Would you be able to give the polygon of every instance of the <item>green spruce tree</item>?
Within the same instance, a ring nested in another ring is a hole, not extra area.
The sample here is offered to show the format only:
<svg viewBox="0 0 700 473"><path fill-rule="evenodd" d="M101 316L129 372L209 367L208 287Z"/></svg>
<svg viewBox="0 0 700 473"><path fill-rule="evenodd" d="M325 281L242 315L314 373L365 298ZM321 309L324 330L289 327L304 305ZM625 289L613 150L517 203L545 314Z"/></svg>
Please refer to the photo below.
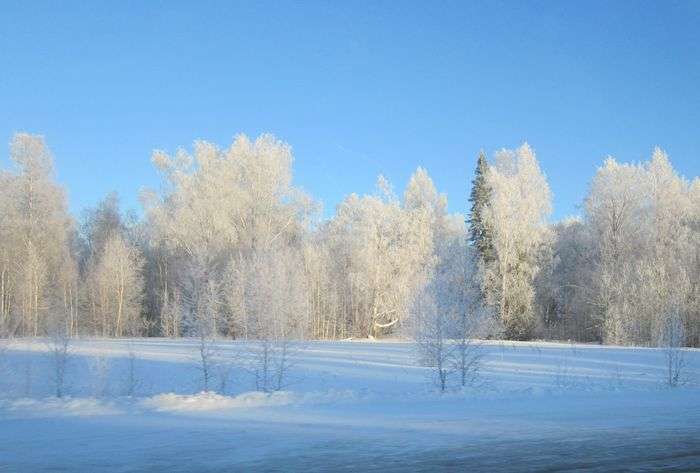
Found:
<svg viewBox="0 0 700 473"><path fill-rule="evenodd" d="M469 200L471 204L471 208L467 223L469 230L469 240L476 251L481 263L487 264L493 261L495 257L491 234L485 224L483 213L485 207L488 203L491 195L491 190L486 179L486 174L488 170L488 165L485 154L482 150L479 155L475 172L475 176L472 182L472 188Z"/></svg>

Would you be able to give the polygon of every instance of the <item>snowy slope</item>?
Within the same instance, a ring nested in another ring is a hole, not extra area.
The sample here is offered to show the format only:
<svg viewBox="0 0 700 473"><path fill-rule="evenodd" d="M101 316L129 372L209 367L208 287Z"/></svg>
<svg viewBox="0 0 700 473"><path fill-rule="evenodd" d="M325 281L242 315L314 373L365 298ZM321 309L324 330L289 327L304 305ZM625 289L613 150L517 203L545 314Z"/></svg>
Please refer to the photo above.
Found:
<svg viewBox="0 0 700 473"><path fill-rule="evenodd" d="M400 342L309 342L297 353L288 386L282 392L267 394L253 392L253 377L243 369L248 355L244 343L219 343L217 357L234 365L224 394L200 393L201 377L196 362L194 340L136 339L132 340L84 340L74 343L66 381L69 398L53 399L47 345L41 341L15 341L2 356L0 415L0 471L354 471L358 470L405 471L463 470L526 471L544 468L594 471L654 469L700 470L700 350L686 350L685 386L673 389L664 386L664 356L661 350L546 343L490 343L483 345L483 365L478 386L440 395L430 383L430 370L417 366L411 344ZM138 381L135 397L125 397L130 352Z"/></svg>

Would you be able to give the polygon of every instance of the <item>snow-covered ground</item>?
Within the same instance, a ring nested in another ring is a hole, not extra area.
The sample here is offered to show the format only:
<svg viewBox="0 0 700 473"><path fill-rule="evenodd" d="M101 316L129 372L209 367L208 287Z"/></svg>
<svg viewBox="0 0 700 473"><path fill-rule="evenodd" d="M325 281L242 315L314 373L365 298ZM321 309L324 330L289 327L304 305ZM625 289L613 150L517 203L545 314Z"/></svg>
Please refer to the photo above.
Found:
<svg viewBox="0 0 700 473"><path fill-rule="evenodd" d="M65 399L51 398L53 390L50 359L46 342L18 340L0 354L0 472L261 471L700 471L700 350L685 350L684 387L666 388L664 358L662 350L547 343L489 342L482 347L483 364L477 385L440 395L430 382L430 371L417 365L409 342L310 342L297 352L285 391L268 394L254 392L253 376L245 369L248 351L243 343L223 342L218 345L217 359L233 364L224 390L220 386L220 369L211 386L225 392L203 394L196 357L197 343L190 340L137 339L129 340L83 340L74 342L67 371ZM126 382L132 365L136 383ZM124 395L134 387L134 396Z"/></svg>

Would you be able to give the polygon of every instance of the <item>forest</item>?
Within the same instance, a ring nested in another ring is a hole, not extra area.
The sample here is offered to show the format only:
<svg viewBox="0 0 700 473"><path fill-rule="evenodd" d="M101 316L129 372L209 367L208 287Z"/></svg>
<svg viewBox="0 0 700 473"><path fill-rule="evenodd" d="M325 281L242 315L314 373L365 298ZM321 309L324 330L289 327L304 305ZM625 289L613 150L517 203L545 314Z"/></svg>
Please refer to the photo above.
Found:
<svg viewBox="0 0 700 473"><path fill-rule="evenodd" d="M429 340L471 337L517 340L562 340L628 345L656 346L674 343L700 347L700 179L688 180L676 172L664 150L654 149L648 162L622 164L610 156L593 170L587 195L581 198L581 216L552 222L552 197L547 180L530 145L478 155L473 180L457 200L469 204L467 215L447 213L447 197L437 190L426 169L417 168L401 194L381 175L372 194L346 196L330 218L323 218L320 203L292 183L292 147L268 133L253 140L241 134L225 149L205 140L171 154L155 150L151 160L163 179L159 191L143 191L140 216L123 212L115 192L77 217L69 214L65 189L56 182L52 153L43 137L19 132L10 142L11 169L0 171L0 328L3 336L34 337L62 333L68 336L129 337L217 337L254 340L310 340L428 336Z"/></svg>

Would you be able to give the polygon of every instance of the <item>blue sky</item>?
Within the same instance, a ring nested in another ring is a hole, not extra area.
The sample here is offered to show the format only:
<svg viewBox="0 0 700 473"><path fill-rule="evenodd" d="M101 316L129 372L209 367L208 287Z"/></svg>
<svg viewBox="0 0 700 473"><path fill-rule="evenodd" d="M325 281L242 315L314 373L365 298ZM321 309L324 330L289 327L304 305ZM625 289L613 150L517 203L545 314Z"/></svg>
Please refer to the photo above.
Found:
<svg viewBox="0 0 700 473"><path fill-rule="evenodd" d="M536 151L554 194L555 219L577 212L595 169L608 153L626 162L647 159L656 144L667 150L676 168L689 178L700 173L700 2L431 2L375 1L269 2L3 2L0 14L0 139L7 143L15 130L44 134L55 155L58 178L69 190L71 210L76 213L116 189L126 207L139 209L137 194L141 187L158 188L158 176L149 162L152 149L174 150L200 137L226 146L239 131L254 136L267 131L292 144L295 155L295 182L325 203L327 216L346 194L372 191L377 175L383 172L400 191L417 165L426 167L440 190L448 194L450 211L464 212L476 156L481 147L488 152L528 141ZM7 145L0 148L0 165L7 167Z"/></svg>

